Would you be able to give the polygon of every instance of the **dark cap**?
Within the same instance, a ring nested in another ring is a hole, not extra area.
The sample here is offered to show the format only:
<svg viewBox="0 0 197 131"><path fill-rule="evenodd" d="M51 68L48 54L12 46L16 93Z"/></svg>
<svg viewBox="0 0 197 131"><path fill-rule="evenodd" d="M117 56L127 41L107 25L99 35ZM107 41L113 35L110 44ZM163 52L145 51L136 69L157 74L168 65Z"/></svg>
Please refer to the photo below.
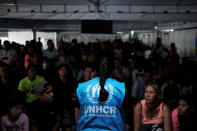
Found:
<svg viewBox="0 0 197 131"><path fill-rule="evenodd" d="M50 87L53 87L46 81L44 81L39 83L34 87L34 91L36 95L42 94L46 91L48 91L46 90Z"/></svg>

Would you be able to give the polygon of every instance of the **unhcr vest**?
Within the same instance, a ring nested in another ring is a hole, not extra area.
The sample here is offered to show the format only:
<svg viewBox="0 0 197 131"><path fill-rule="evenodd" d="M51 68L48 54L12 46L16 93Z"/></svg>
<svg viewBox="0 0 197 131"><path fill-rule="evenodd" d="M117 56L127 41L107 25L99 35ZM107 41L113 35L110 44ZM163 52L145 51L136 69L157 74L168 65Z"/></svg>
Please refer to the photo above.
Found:
<svg viewBox="0 0 197 131"><path fill-rule="evenodd" d="M99 103L98 99L100 90L99 79L98 77L95 78L89 81L82 83L79 84L77 90L77 96L79 100L80 104L80 109L77 127L77 131L84 131L82 130L89 131L104 131L108 130L119 131L124 131L126 130L125 123L125 119L124 112L121 105L125 96L125 84L112 79L113 78L108 78L105 83L105 89L108 91L109 95L107 101L104 103Z"/></svg>

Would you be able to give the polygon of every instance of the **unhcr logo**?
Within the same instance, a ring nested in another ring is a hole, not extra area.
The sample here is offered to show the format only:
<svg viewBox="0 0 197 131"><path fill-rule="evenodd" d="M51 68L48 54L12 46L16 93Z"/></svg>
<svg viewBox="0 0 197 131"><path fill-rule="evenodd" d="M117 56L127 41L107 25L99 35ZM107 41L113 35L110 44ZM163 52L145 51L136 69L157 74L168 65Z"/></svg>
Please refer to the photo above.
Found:
<svg viewBox="0 0 197 131"><path fill-rule="evenodd" d="M97 113L103 114L101 113L108 114L116 114L116 107L110 106L84 106L84 109L85 113L94 113L99 114Z"/></svg>
<svg viewBox="0 0 197 131"><path fill-rule="evenodd" d="M99 103L98 100L100 91L100 87L99 83L95 85L90 84L92 85L89 85L87 89L86 90L86 94L89 101L90 102L94 104L98 104ZM107 90L109 94L108 99L105 103L109 102L111 99L113 95L114 89L113 91L113 87L109 84L105 85L105 87L106 91Z"/></svg>
<svg viewBox="0 0 197 131"><path fill-rule="evenodd" d="M116 117L116 112L117 108L113 106L84 106L83 109L84 107L84 112L85 116L91 116L106 117Z"/></svg>

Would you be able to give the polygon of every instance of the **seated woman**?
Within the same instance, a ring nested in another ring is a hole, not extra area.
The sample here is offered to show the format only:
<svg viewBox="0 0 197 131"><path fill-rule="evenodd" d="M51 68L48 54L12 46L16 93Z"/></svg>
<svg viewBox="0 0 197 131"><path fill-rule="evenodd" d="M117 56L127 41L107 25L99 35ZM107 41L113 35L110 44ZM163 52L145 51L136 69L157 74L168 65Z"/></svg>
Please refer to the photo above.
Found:
<svg viewBox="0 0 197 131"><path fill-rule="evenodd" d="M160 88L157 83L153 82L146 85L145 92L145 99L141 100L140 102L136 104L134 111L134 131L154 131L158 130L163 131L163 130L168 131L172 131L171 114L169 107L161 101L160 96L161 93Z"/></svg>
<svg viewBox="0 0 197 131"><path fill-rule="evenodd" d="M178 107L173 110L172 113L172 117L173 131L187 131L195 129L195 125L194 123L196 122L194 122L196 118L196 111L193 106L192 102L192 98L189 96L182 96L179 100Z"/></svg>

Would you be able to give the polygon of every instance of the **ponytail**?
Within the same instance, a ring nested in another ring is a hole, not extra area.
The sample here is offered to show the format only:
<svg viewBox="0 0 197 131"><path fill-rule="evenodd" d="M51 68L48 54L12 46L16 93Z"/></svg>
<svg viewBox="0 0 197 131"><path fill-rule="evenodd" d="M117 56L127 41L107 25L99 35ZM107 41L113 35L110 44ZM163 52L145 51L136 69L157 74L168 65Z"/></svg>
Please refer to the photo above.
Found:
<svg viewBox="0 0 197 131"><path fill-rule="evenodd" d="M108 76L108 69L107 71L108 67L108 64L107 57L103 57L105 58L102 58L100 63L99 66L99 70L100 82L101 90L100 88L99 102L105 102L108 98L109 93L107 91L104 87L105 86L105 82Z"/></svg>

